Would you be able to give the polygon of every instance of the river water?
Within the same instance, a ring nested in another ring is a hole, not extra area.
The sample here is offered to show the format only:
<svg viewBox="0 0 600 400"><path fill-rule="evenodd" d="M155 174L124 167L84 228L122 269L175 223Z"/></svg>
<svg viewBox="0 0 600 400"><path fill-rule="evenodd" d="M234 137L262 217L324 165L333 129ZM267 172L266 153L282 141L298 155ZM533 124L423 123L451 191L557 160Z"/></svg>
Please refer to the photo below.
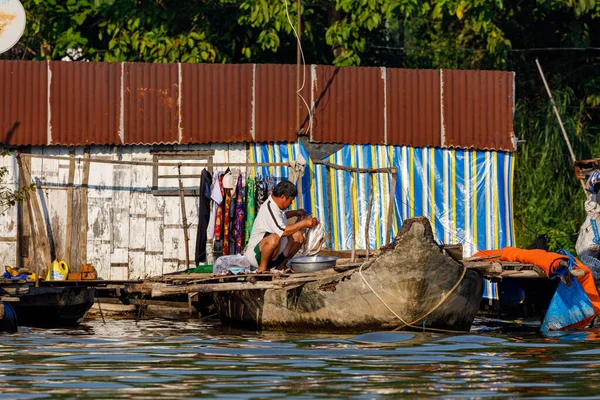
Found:
<svg viewBox="0 0 600 400"><path fill-rule="evenodd" d="M600 396L600 331L583 331L542 336L532 327L507 330L480 320L470 333L457 335L407 332L378 332L359 335L318 335L234 330L222 327L218 322L150 320L143 321L86 319L77 329L42 329L21 327L17 334L2 334L0 364L1 398L20 399L47 398L137 398L141 399L202 398L342 398L453 397L458 398L481 397L523 397L554 398Z"/></svg>

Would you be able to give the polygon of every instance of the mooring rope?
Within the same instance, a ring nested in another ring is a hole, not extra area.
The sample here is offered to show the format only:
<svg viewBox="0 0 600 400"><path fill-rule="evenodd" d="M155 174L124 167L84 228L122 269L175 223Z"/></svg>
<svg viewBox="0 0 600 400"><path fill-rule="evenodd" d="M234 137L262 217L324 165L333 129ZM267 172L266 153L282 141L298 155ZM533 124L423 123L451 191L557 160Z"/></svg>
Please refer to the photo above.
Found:
<svg viewBox="0 0 600 400"><path fill-rule="evenodd" d="M433 328L429 328L422 326L413 325L422 320L432 313L442 305L461 283L466 273L467 268L462 264L463 267L461 275L453 287L441 299L433 308L421 317L416 319L412 322L408 323L393 310L372 287L363 275L362 271L364 264L362 264L359 269L359 273L364 282L375 295L389 311L401 321L404 324L392 330L395 331L405 327L409 327L418 330L448 333L462 333L461 331Z"/></svg>

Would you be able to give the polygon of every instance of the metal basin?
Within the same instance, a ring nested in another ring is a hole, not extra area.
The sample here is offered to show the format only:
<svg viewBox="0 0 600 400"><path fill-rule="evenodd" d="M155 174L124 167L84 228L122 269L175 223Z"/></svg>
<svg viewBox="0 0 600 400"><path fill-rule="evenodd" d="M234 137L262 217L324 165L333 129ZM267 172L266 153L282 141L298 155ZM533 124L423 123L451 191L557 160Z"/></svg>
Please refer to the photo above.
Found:
<svg viewBox="0 0 600 400"><path fill-rule="evenodd" d="M291 259L291 267L293 271L298 272L313 272L330 268L334 267L338 258L333 256L311 256L309 257L296 257Z"/></svg>

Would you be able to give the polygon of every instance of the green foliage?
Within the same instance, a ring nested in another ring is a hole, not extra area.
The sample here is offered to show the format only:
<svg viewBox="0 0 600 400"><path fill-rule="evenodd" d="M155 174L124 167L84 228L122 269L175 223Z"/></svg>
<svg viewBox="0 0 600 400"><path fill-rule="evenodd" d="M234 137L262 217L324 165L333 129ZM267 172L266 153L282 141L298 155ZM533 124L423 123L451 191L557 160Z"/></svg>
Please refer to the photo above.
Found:
<svg viewBox="0 0 600 400"><path fill-rule="evenodd" d="M4 214L9 209L18 203L24 201L28 192L35 190L35 185L33 184L23 188L14 190L8 187L8 183L6 180L9 174L8 168L4 167L0 167L0 215ZM3 158L11 154L6 150L0 154Z"/></svg>
<svg viewBox="0 0 600 400"><path fill-rule="evenodd" d="M569 155L534 62L539 57L555 96L578 159L600 156L599 124L600 96L599 51L556 50L567 48L600 48L600 0L302 0L300 37L307 63L415 68L493 69L516 71L516 94L515 135L524 141L516 154L516 166L514 207L518 245L525 246L539 233L548 236L552 248L565 247L570 249L584 216L582 191L574 176ZM36 59L78 59L104 61L296 63L296 48L297 0L22 0L29 16L26 31L20 43L1 58Z"/></svg>

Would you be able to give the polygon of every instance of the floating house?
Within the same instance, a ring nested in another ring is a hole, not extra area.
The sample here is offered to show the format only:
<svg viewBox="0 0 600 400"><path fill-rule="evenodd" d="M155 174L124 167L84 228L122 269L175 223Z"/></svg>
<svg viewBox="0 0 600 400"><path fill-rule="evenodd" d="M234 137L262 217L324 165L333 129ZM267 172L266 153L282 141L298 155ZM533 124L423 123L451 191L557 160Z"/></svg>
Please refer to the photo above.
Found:
<svg viewBox="0 0 600 400"><path fill-rule="evenodd" d="M514 101L514 73L497 71L421 70L310 65L303 68L299 103L296 88L296 66L247 64L235 65L0 61L0 83L4 94L0 100L0 148L12 151L0 161L8 170L6 185L14 189L32 181L37 185L30 202L6 210L0 218L0 263L31 268L55 258L64 260L73 267L92 263L102 279L137 279L186 269L186 251L193 255L197 230L200 175L203 167L215 174L229 167L236 175L273 177L275 182L290 175L290 162L307 161L299 182L300 196L293 206L306 209L326 225L329 248L336 250L377 249L394 237L405 218L425 215L431 222L438 243L463 243L465 257L483 249L496 249L514 244L512 201L515 137L513 125ZM393 168L397 173L359 173L334 169L308 156L311 149L323 150L320 161L356 168ZM211 238L209 234L207 263L211 263Z"/></svg>

